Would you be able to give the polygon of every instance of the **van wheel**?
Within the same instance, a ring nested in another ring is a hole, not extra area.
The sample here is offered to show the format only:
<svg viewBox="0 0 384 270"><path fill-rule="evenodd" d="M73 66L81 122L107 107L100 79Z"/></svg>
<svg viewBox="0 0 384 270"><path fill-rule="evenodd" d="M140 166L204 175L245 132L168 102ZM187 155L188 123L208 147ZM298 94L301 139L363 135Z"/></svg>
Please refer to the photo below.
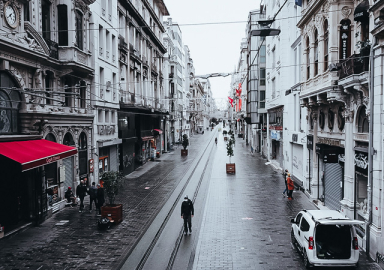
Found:
<svg viewBox="0 0 384 270"><path fill-rule="evenodd" d="M306 251L304 249L303 254L303 258L304 266L307 268L305 269L309 269L311 268L311 264L309 262Z"/></svg>
<svg viewBox="0 0 384 270"><path fill-rule="evenodd" d="M296 241L293 229L291 231L291 240L292 244L296 247L297 243L297 241Z"/></svg>

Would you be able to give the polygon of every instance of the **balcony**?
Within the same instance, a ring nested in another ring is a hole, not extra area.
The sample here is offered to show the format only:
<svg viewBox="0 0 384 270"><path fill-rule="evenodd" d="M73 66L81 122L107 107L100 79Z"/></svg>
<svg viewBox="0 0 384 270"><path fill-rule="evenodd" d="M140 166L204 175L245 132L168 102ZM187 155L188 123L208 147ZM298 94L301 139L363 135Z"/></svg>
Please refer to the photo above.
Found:
<svg viewBox="0 0 384 270"><path fill-rule="evenodd" d="M360 54L354 54L348 58L341 62L340 61L341 68L339 71L339 79L343 79L351 75L362 74L360 73L367 72L369 69L369 57L367 56L362 57Z"/></svg>
<svg viewBox="0 0 384 270"><path fill-rule="evenodd" d="M83 51L76 47L69 47L59 46L59 60L63 62L64 65L73 65L74 63L78 66L86 66L87 70L91 68L93 69L91 66L91 58L92 54L91 53L87 53Z"/></svg>
<svg viewBox="0 0 384 270"><path fill-rule="evenodd" d="M58 43L55 42L49 39L44 39L49 48L49 56L55 59L59 59L58 50Z"/></svg>
<svg viewBox="0 0 384 270"><path fill-rule="evenodd" d="M115 125L97 125L98 131L98 135L113 135L115 132Z"/></svg>

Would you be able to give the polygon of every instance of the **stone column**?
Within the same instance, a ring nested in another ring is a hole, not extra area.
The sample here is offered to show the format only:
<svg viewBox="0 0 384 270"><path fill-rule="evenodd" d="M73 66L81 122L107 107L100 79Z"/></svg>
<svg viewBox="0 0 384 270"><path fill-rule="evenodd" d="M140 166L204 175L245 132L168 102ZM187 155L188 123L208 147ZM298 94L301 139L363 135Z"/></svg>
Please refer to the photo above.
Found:
<svg viewBox="0 0 384 270"><path fill-rule="evenodd" d="M315 199L316 198L318 198L318 187L320 180L319 181L318 168L318 162L316 150L317 136L318 125L317 120L317 108L313 108L311 111L312 117L314 123L313 128L313 140L312 157L313 169L311 185L311 197Z"/></svg>
<svg viewBox="0 0 384 270"><path fill-rule="evenodd" d="M344 166L344 197L341 202L341 212L347 216L352 219L354 218L354 195L355 191L354 182L354 152L353 147L354 149L353 132L353 117L351 116L344 119L346 120L344 129L345 135L345 151L344 155L345 159Z"/></svg>

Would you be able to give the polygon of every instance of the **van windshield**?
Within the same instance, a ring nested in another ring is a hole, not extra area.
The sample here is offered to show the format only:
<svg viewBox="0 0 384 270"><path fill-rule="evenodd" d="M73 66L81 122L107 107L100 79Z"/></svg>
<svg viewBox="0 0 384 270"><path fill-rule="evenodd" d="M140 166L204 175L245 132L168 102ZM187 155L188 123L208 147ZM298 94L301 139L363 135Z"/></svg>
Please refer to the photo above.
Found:
<svg viewBox="0 0 384 270"><path fill-rule="evenodd" d="M315 236L316 250L317 257L320 259L349 259L351 255L351 246L352 242L351 233L351 225L325 225L319 224L316 228Z"/></svg>

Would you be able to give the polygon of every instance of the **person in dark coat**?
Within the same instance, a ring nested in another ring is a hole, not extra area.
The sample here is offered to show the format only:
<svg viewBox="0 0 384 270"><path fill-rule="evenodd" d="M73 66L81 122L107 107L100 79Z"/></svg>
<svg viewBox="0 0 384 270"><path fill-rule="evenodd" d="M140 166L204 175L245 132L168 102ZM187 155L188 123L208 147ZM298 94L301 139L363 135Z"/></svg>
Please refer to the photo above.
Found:
<svg viewBox="0 0 384 270"><path fill-rule="evenodd" d="M79 212L82 212L84 208L84 197L86 196L87 190L86 186L85 185L83 180L81 180L80 184L77 186L76 191L76 195L80 200L80 207Z"/></svg>
<svg viewBox="0 0 384 270"><path fill-rule="evenodd" d="M99 183L97 186L97 204L98 216L101 216L101 208L104 204L105 200L104 193L104 187L103 189Z"/></svg>
<svg viewBox="0 0 384 270"><path fill-rule="evenodd" d="M95 207L97 210L97 189L95 185L95 182L92 182L92 186L89 189L88 193L90 196L90 207L89 209L91 213L92 210L93 201L95 203Z"/></svg>
<svg viewBox="0 0 384 270"><path fill-rule="evenodd" d="M188 233L188 229L189 227L189 232L192 233L192 228L191 230L192 224L192 218L194 215L194 207L192 201L187 197L189 196L185 196L184 199L184 200L181 206L181 218L185 219L184 220L184 233L186 234Z"/></svg>
<svg viewBox="0 0 384 270"><path fill-rule="evenodd" d="M68 187L67 191L65 193L65 198L66 198L68 203L70 203L72 200L72 205L76 205L76 197L75 197L71 188L72 187Z"/></svg>

